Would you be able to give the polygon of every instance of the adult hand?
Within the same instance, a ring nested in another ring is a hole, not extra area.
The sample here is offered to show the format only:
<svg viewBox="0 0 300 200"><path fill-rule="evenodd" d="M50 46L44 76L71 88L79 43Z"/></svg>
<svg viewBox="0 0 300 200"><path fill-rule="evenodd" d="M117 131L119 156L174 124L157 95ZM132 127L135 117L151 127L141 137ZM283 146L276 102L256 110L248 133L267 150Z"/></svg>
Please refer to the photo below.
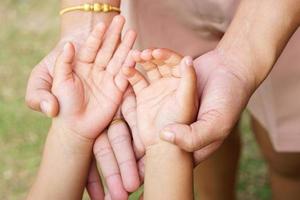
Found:
<svg viewBox="0 0 300 200"><path fill-rule="evenodd" d="M194 61L194 65L196 69L198 82L198 93L200 101L200 106L198 114L197 121L190 125L178 124L173 124L164 128L161 133L161 138L169 142L173 143L190 152L194 152L194 156L195 164L199 163L210 155L219 147L230 132L238 120L248 101L252 93L254 92L255 84L252 73L236 60L226 55L220 50L216 49L201 56Z"/></svg>
<svg viewBox="0 0 300 200"><path fill-rule="evenodd" d="M90 31L84 30L79 31L81 32L72 33L72 34L60 39L56 46L52 49L50 53L41 60L33 69L30 75L28 82L25 100L28 106L32 109L43 113L49 117L55 117L58 113L59 109L58 102L55 96L51 92L52 83L53 79L53 67L59 54L62 50L65 43L71 40L76 47L79 48L86 38Z"/></svg>

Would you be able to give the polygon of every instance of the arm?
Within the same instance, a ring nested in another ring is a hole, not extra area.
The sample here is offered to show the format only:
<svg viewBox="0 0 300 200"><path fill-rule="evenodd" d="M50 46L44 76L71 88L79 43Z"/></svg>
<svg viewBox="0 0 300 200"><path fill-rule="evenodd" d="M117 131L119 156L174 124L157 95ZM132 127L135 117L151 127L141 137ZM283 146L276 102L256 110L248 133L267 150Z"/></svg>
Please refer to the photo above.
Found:
<svg viewBox="0 0 300 200"><path fill-rule="evenodd" d="M80 199L86 182L89 167L93 144L96 139L105 128L109 125L121 102L123 94L127 86L127 81L118 72L135 40L136 34L132 31L128 31L120 45L117 45L119 41L119 37L124 23L124 18L120 16L116 16L110 28L115 33L104 38L107 29L103 23L98 24L88 37L80 50L76 52L74 45L70 42L66 43L55 64L54 70L53 83L51 91L59 101L60 111L57 117L53 118L53 124L46 143L44 154L39 173L35 183L29 195L29 199Z"/></svg>
<svg viewBox="0 0 300 200"><path fill-rule="evenodd" d="M146 153L145 180L145 188L144 195L145 199L162 199L183 200L181 199L189 200L193 200L193 166L191 153L186 152L180 149L174 145L162 141L157 144L149 148Z"/></svg>
<svg viewBox="0 0 300 200"><path fill-rule="evenodd" d="M103 22L107 25L109 25L114 16L115 16L120 13L114 12L104 13L86 12L78 11L74 11L65 14L61 16L61 37L63 38L80 32L88 34L99 22ZM95 2L104 3L108 3L114 6L119 7L120 5L120 0L66 0L62 0L61 3L61 8L64 8L76 5L80 5L86 3L97 3Z"/></svg>
<svg viewBox="0 0 300 200"><path fill-rule="evenodd" d="M236 60L249 70L249 75L253 77L255 80L253 87L256 89L259 85L266 77L283 50L288 41L300 24L300 0L294 0L277 1L267 0L256 0L252 1L243 0L232 23L217 48L228 57Z"/></svg>
<svg viewBox="0 0 300 200"><path fill-rule="evenodd" d="M73 137L77 134L54 124L50 130L46 141L44 150L43 157L37 178L29 194L27 199L71 199L81 199L86 182L86 178L90 163L93 144L93 140L89 140L83 137Z"/></svg>
<svg viewBox="0 0 300 200"><path fill-rule="evenodd" d="M198 81L198 92L201 96L201 103L198 115L198 120L190 126L180 125L181 124L171 125L161 132L161 138L175 144L188 151L193 152L197 163L206 158L219 147L235 125L253 93L267 76L290 38L300 24L300 0L275 1L269 0L243 0L229 28L216 49L201 56L194 61L197 73ZM171 137L166 137L165 133L173 136Z"/></svg>

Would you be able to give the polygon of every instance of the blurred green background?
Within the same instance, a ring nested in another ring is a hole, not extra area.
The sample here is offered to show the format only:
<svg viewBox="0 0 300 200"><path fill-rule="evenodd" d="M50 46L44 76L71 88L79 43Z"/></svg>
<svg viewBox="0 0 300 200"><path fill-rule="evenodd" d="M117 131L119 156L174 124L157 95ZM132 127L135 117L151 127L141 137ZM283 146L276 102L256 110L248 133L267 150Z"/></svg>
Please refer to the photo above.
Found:
<svg viewBox="0 0 300 200"><path fill-rule="evenodd" d="M24 97L26 87L26 83L31 70L53 47L58 39L59 31L59 17L57 14L59 10L59 0L53 1L25 0L1 0L0 11L0 123L0 199L12 200L15 199L24 199L35 177L40 160L43 146L50 120L37 113L31 111L25 106ZM270 189L267 181L266 168L264 161L263 161L250 129L248 115L244 113L242 125L243 135L242 137L244 146L240 163L239 177L237 187L238 199L248 200L259 199L270 199Z"/></svg>

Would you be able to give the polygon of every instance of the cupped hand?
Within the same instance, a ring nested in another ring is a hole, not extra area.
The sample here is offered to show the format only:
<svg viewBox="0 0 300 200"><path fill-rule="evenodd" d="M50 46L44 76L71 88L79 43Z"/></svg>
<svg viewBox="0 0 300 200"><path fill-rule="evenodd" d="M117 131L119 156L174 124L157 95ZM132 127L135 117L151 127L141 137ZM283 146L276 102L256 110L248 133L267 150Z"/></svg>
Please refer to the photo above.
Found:
<svg viewBox="0 0 300 200"><path fill-rule="evenodd" d="M140 62L148 77L148 80L138 71L132 67L124 66L123 71L132 86L136 96L137 104L136 110L137 114L138 133L145 148L158 143L159 139L158 134L163 127L172 123L190 123L195 119L197 106L196 83L196 77L192 63L192 59L188 57L182 59L182 57L175 53L165 49L157 49L144 52L150 56L145 55L147 58L132 56L136 62ZM176 62L171 63L173 57L177 58Z"/></svg>
<svg viewBox="0 0 300 200"><path fill-rule="evenodd" d="M254 80L251 72L235 59L224 54L221 50L217 49L201 56L194 61L194 65L197 73L198 88L198 92L200 104L197 121L191 124L190 126L182 124L173 124L166 127L161 133L161 138L169 142L176 144L185 150L190 152L194 152L195 163L197 164L206 158L211 154L219 147L235 125L248 102L252 93L254 92Z"/></svg>

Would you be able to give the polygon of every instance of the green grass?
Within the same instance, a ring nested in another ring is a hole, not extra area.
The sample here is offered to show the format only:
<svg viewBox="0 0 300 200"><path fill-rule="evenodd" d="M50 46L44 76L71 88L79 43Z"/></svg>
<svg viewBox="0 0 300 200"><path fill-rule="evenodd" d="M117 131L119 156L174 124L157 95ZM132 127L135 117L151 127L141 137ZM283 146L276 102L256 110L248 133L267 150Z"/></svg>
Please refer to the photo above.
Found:
<svg viewBox="0 0 300 200"><path fill-rule="evenodd" d="M0 117L0 199L12 200L15 199L24 199L33 180L37 170L41 157L42 148L50 122L50 120L37 113L31 111L25 106L24 97L27 79L32 68L56 43L58 36L59 19L57 15L59 1L52 1L48 3L44 1L32 0L2 0L0 10ZM248 116L245 114L242 126L244 147L240 164L239 178L237 188L238 197L243 200L252 199L270 199L270 191L266 175L266 168L250 130ZM131 199L138 199L135 196Z"/></svg>

